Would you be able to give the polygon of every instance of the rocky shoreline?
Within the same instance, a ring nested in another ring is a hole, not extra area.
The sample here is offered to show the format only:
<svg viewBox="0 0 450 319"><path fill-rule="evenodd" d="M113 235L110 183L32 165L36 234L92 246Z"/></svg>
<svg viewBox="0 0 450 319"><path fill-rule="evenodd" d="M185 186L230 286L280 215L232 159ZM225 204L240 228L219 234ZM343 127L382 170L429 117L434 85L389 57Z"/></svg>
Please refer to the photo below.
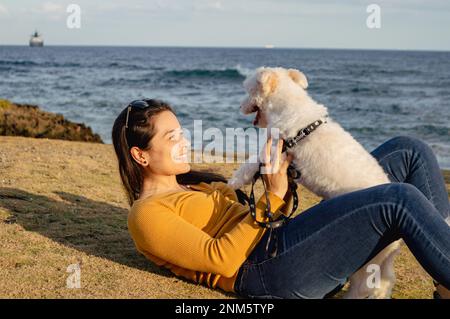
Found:
<svg viewBox="0 0 450 319"><path fill-rule="evenodd" d="M80 141L98 143L104 143L99 135L93 132L91 128L82 123L76 123L65 119L63 115L40 110L39 106L33 105L13 103L7 100L0 99L0 135L7 136L18 136L66 140L73 141Z"/></svg>

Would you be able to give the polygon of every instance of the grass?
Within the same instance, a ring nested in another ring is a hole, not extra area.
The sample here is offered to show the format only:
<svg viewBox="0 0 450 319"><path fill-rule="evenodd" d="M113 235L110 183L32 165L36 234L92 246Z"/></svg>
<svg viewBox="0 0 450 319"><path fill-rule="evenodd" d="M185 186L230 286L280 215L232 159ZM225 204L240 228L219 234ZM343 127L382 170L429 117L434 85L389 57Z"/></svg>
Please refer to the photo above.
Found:
<svg viewBox="0 0 450 319"><path fill-rule="evenodd" d="M112 145L84 142L2 136L0 154L0 268L2 272L0 279L0 298L236 298L233 294L227 293L219 289L214 290L173 276L168 270L158 268L136 252L127 230L126 223L128 205L120 183L115 156ZM432 294L432 281L405 246L395 264L398 279L393 298L430 298ZM72 263L81 263L81 289L66 289L66 280L70 274L65 270ZM229 177L238 164L195 164L192 168L213 170ZM319 202L320 198L300 187L301 211ZM444 171L448 191L450 182L450 171Z"/></svg>

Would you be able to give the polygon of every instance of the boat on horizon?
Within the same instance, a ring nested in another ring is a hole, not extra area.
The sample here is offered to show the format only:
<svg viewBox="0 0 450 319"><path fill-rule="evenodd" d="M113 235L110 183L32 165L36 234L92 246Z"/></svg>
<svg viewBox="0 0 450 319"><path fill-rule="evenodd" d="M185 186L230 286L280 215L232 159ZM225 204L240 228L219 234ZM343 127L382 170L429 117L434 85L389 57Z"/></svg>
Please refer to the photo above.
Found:
<svg viewBox="0 0 450 319"><path fill-rule="evenodd" d="M40 35L37 30L31 36L29 43L29 46L32 47L43 47L44 43L41 33Z"/></svg>

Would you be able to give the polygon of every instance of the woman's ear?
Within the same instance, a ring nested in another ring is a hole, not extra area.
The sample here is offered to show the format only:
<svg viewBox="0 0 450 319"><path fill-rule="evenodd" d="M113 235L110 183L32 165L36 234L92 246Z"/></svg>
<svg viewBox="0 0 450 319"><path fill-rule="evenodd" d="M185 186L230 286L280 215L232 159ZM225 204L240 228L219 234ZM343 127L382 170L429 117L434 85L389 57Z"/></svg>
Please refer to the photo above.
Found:
<svg viewBox="0 0 450 319"><path fill-rule="evenodd" d="M308 82L306 77L303 73L298 70L294 69L288 69L288 74L293 81L299 85L304 89L307 89L308 85Z"/></svg>
<svg viewBox="0 0 450 319"><path fill-rule="evenodd" d="M132 147L130 150L131 155L134 160L139 164L143 166L147 166L149 164L146 158L143 153L140 149L136 147Z"/></svg>
<svg viewBox="0 0 450 319"><path fill-rule="evenodd" d="M275 71L269 70L265 70L263 69L259 74L257 80L259 89L260 89L264 96L268 96L270 94L274 92L277 87L278 83L278 76Z"/></svg>

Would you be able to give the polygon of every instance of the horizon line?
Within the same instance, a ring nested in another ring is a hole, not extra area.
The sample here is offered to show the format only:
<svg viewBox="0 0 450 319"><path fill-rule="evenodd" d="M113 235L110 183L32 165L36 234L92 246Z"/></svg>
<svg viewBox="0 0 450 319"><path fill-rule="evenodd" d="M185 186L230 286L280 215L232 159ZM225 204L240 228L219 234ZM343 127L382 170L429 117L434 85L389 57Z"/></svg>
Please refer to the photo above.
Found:
<svg viewBox="0 0 450 319"><path fill-rule="evenodd" d="M296 50L347 50L370 51L399 51L422 52L450 52L450 49L431 49L389 48L350 48L328 47L300 47L280 46L276 46L268 48L263 45L259 46L219 46L209 45L206 46L200 45L134 45L106 44L48 44L43 47L112 47L135 48L194 48L217 49L254 49L275 50L279 49ZM0 44L0 46L9 46L30 47L27 44Z"/></svg>

